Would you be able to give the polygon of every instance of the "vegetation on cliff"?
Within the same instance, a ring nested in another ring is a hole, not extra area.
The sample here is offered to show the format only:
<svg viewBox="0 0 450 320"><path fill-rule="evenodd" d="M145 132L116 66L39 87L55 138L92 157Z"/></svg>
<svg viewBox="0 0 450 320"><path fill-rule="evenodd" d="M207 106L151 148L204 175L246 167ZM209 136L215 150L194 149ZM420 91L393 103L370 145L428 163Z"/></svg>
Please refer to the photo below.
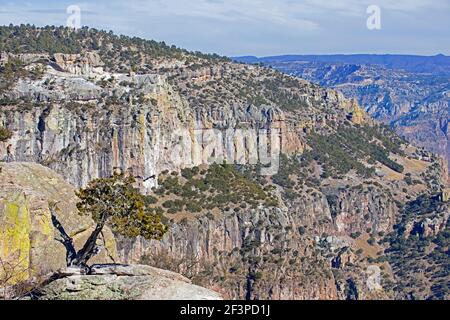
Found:
<svg viewBox="0 0 450 320"><path fill-rule="evenodd" d="M414 200L409 202L404 206L392 233L383 240L388 243L390 247L386 250L387 258L395 274L397 282L394 288L399 298L427 300L432 299L449 299L449 283L450 279L449 264L450 226L450 220L445 215L449 209L448 204L442 202L438 195L431 196L423 195Z"/></svg>
<svg viewBox="0 0 450 320"><path fill-rule="evenodd" d="M119 36L110 31L109 32L85 27L77 31L64 27L47 26L42 28L31 25L23 25L17 26L12 25L0 27L0 52L39 54L44 53L52 54L56 53L73 54L79 54L83 52L93 50L98 52L107 65L112 70L118 66L113 63L116 59L127 63L132 66L136 66L140 64L140 58L144 55L151 57L152 59L161 58L171 58L178 59L188 56L193 56L201 59L212 60L220 60L227 61L227 58L216 55L203 54L199 52L192 52L172 46L170 46L163 42L158 42L150 40L145 40L137 37Z"/></svg>
<svg viewBox="0 0 450 320"><path fill-rule="evenodd" d="M401 142L385 128L366 124L360 129L355 123L347 122L355 108L342 99L338 94L276 71L260 67L236 64L215 55L208 55L184 50L153 41L114 35L113 33L86 28L76 31L61 27L50 27L38 28L28 25L0 27L0 51L14 54L23 53L47 55L31 69L24 66L24 62L16 57L8 59L0 73L8 86L19 78L38 78L42 76L42 66L55 64L54 53L69 53L83 55L94 52L98 55L106 71L123 74L131 71L143 74L157 74L164 75L193 109L234 107L238 105L252 107L256 110L264 105L276 107L285 112L288 124L300 123L304 130L314 129L310 137L305 137L308 141L314 157L324 166L325 176L343 174L353 169L366 178L373 174L373 170L363 161L378 162L398 172L403 172L402 166L389 158L390 153L401 154L400 146ZM101 80L104 91L97 100L97 104L107 107L130 103L146 104L145 92L140 92L133 83L129 88L128 82L115 83L114 77ZM40 105L31 101L18 102L17 97L11 98L6 94L0 97L1 103L7 105L20 104L23 109L29 105ZM130 93L119 96L109 93L120 87L126 89ZM275 113L266 115L270 121L285 121ZM84 110L89 106L72 101L66 108L76 105ZM53 90L52 81L48 80L48 90Z"/></svg>
<svg viewBox="0 0 450 320"><path fill-rule="evenodd" d="M322 164L324 170L323 177L327 177L347 174L350 170L354 170L363 177L371 177L375 172L374 168L367 166L377 162L399 173L404 172L404 167L393 160L389 159L391 154L404 156L404 152L402 148L403 141L393 134L389 129L382 127L373 127L366 125L353 127L344 125L337 128L336 132L330 135L322 135L315 133L309 134L309 143L312 149L305 157L310 157Z"/></svg>
<svg viewBox="0 0 450 320"><path fill-rule="evenodd" d="M9 140L12 136L12 132L6 128L0 126L0 142L5 142Z"/></svg>
<svg viewBox="0 0 450 320"><path fill-rule="evenodd" d="M170 174L166 171L159 179L160 186L154 192L155 199L154 203L155 210L163 211L169 214L174 214L182 212L198 213L215 209L222 210L233 210L238 211L252 208L255 209L260 205L267 207L274 207L278 205L278 199L271 193L272 189L269 186L265 187L258 182L254 180L254 177L248 170L243 172L238 170L235 165L225 164L214 164L204 169L197 167L183 169L180 175L176 173Z"/></svg>
<svg viewBox="0 0 450 320"><path fill-rule="evenodd" d="M134 237L141 236L146 239L155 239L160 240L167 231L167 227L161 221L160 215L149 208L149 201L147 196L142 195L138 189L133 186L135 182L134 178L125 176L121 174L115 174L109 178L96 179L90 182L86 188L82 188L77 194L80 200L77 207L81 215L90 215L97 224L96 227L87 240L82 249L76 251L71 237L65 232L64 228L58 220L55 213L56 204L51 204L52 216L53 224L60 234L67 251L67 265L88 268L87 263L98 251L97 240L105 226L108 225L113 232L129 237Z"/></svg>

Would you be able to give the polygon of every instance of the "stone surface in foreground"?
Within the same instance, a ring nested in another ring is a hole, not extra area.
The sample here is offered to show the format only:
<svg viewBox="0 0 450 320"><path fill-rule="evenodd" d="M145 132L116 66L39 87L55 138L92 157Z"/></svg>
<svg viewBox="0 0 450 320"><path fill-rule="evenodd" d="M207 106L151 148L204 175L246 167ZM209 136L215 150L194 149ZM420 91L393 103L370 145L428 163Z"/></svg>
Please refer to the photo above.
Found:
<svg viewBox="0 0 450 320"><path fill-rule="evenodd" d="M42 289L40 300L222 300L222 297L216 292L191 284L190 280L176 273L142 265L94 265L90 275L82 275L75 272L65 272L63 277L50 283Z"/></svg>
<svg viewBox="0 0 450 320"><path fill-rule="evenodd" d="M60 236L53 225L49 208L49 202L57 202L57 215L66 232L73 238L76 249L81 249L95 227L94 221L89 216L81 216L78 212L76 205L79 200L76 196L74 187L64 181L62 177L47 167L34 163L0 163L0 260L17 266L17 276L10 280L9 285L35 278L40 278L61 268L66 265L66 252L64 246L57 240ZM91 263L111 263L116 261L116 243L113 235L109 228L105 228L98 242L104 249L99 255L93 258Z"/></svg>

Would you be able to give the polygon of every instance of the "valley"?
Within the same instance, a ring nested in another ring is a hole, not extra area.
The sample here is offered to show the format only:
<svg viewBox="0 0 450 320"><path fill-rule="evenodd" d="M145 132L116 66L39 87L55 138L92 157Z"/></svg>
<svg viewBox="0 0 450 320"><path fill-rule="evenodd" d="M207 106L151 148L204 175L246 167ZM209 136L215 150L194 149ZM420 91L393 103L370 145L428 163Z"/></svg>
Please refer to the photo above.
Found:
<svg viewBox="0 0 450 320"><path fill-rule="evenodd" d="M145 283L134 296L155 297L152 279L170 278L170 283L202 297L242 300L312 300L448 299L448 272L449 210L447 177L448 167L445 160L397 135L390 127L372 118L365 100L350 99L327 84L298 78L263 66L237 63L225 57L191 52L161 43L84 28L76 32L64 27L0 26L0 125L5 133L0 143L0 234L0 259L17 259L18 254L25 271L14 283L30 283L64 267L64 253L51 260L46 250L63 251L64 247L54 239L58 232L50 225L49 202L62 198L58 215L73 237L81 237L94 225L90 219L79 220L76 191L98 178L106 178L118 171L136 178L136 186L146 197L145 208L160 218L169 230L160 241L119 235L107 228L97 242L104 248L95 263L119 263L145 266L131 270L113 269L109 275L100 267L95 279L83 275L75 290L67 286L71 277L80 278L75 272L45 287L41 297L50 299L90 297L126 299L108 286L100 292L92 290L93 283L111 278L127 293L130 280ZM242 158L250 160L255 148L268 143L269 150L277 152L279 167L269 175L260 174L266 168L259 151L256 163L210 162L211 148L209 142L211 130L222 132L258 131L258 139L216 139L213 149L240 151ZM378 113L403 118L394 110L377 107ZM182 136L193 143L183 150ZM186 157L172 157L175 150L184 153ZM158 286L156 293L166 297Z"/></svg>

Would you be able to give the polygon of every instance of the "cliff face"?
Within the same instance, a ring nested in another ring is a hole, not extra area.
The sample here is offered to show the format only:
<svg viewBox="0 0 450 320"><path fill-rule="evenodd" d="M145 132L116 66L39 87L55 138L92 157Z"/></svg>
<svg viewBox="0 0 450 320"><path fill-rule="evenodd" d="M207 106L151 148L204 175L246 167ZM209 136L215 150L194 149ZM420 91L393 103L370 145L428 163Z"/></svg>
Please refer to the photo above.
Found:
<svg viewBox="0 0 450 320"><path fill-rule="evenodd" d="M118 239L119 255L122 261L145 263L184 274L195 283L221 292L224 297L236 299L384 299L394 297L395 272L386 261L385 251L390 249L384 237L393 230L404 204L420 195L441 191L444 183L439 160L430 154L414 148L368 118L355 101L345 99L340 93L260 67L237 64L219 59L158 47L145 43L122 42L105 34L96 34L102 44L99 50L83 48L72 54L6 55L5 60L24 62L19 77L3 74L0 80L1 95L0 124L13 132L12 140L0 146L0 151L17 161L38 162L53 169L78 188L95 178L109 176L117 167L138 177L144 191L155 195L155 206L167 219L170 230L161 243L139 239ZM281 166L269 175L260 175L258 164L267 160L260 151L265 147L274 153ZM226 155L239 164L234 172L226 166L207 166L220 151L231 151ZM81 37L80 43L88 43L83 31L68 37ZM39 67L45 68L42 73L34 71ZM249 167L254 171L244 172Z"/></svg>
<svg viewBox="0 0 450 320"><path fill-rule="evenodd" d="M220 291L228 299L344 299L348 297L346 291L348 277L355 282L360 299L381 298L388 298L391 294L385 291L368 287L367 263L363 259L367 252L355 254L362 244L349 236L354 232L369 233L389 232L395 220L398 210L393 201L384 197L382 192L374 192L370 195L359 192L341 192L336 201L336 210L323 193L317 191L313 194L306 192L300 193L293 203L273 209L260 208L239 212L225 211L215 216L203 216L174 224L166 237L160 242L142 240L119 239L119 254L125 262L141 262L182 273L194 280L197 284ZM341 257L343 252L351 257L347 262L337 265L332 262L337 259L344 261ZM338 281L341 276L346 280L341 286Z"/></svg>
<svg viewBox="0 0 450 320"><path fill-rule="evenodd" d="M223 138L215 144L217 149L226 150L231 145L236 146L235 137L241 128L259 137L265 136L270 143L272 135L277 136L273 143L286 152L297 152L303 150L304 144L299 138L296 129L287 125L282 111L275 107L265 106L253 108L240 104L218 107L205 107L192 110L185 99L180 96L161 75L112 75L102 72L102 78L114 79L110 85L99 84L100 80L94 80L74 74L59 72L49 66L45 78L38 81L19 80L14 91L7 95L8 104L2 108L0 119L14 134L10 141L12 157L16 161L29 161L41 163L55 170L77 187L83 186L93 179L108 176L117 168L130 172L141 179L147 190L156 185L155 175L165 170L174 171L208 162L210 151L205 148L208 137L213 136L213 130L219 130ZM180 138L189 144L190 148L174 153L181 147ZM242 143L242 154L249 153L249 146ZM35 105L28 107L22 101L36 101ZM6 143L3 143L2 157L6 156ZM79 68L88 68L83 64Z"/></svg>
<svg viewBox="0 0 450 320"><path fill-rule="evenodd" d="M74 87L70 82L65 90L56 91L59 96L54 98L51 103L36 107L26 112L16 107L2 113L3 121L9 125L15 133L10 143L14 146L12 151L15 161L33 161L42 163L62 174L66 179L78 187L83 186L92 179L111 175L114 168L133 169L134 174L143 178L153 175L161 164L165 146L160 141L161 136L158 130L158 114L166 118L162 120L168 130L174 130L179 122L174 104L170 106L174 110L162 110L151 105L143 106L104 106L91 105L88 101L96 101L100 96L100 89L95 87L92 94L83 95L83 89L91 84L79 78L79 85ZM157 78L148 77L142 80L148 88L149 94L162 101L169 98L163 83L159 83ZM47 100L44 92L37 92L38 88L31 88L42 99ZM64 102L68 100L73 103L70 107Z"/></svg>
<svg viewBox="0 0 450 320"><path fill-rule="evenodd" d="M285 211L278 209L271 210L257 209L240 214L225 212L222 217L214 219L203 218L181 225L175 225L162 243L142 241L123 241L120 251L126 261L139 261L145 254L151 259L147 263L156 264L160 267L172 269L179 268L179 272L189 275L196 283L219 290L229 299L336 299L337 295L332 275L326 261L316 256L313 248L307 248L315 243L313 239L301 238L298 232L298 218L290 215ZM317 276L316 281L306 276L307 271Z"/></svg>
<svg viewBox="0 0 450 320"><path fill-rule="evenodd" d="M400 134L417 145L433 152L433 153L441 155L446 159L448 168L450 168L450 150L449 109L450 93L448 92L434 98L435 101L427 102L403 116L399 119L393 122L393 125Z"/></svg>

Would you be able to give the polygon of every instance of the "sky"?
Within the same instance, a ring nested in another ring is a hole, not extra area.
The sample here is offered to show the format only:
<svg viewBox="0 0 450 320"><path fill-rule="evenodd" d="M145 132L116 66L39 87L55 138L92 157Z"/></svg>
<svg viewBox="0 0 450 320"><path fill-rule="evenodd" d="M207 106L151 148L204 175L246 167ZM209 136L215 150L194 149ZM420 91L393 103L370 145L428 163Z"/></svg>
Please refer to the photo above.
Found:
<svg viewBox="0 0 450 320"><path fill-rule="evenodd" d="M14 0L0 0L0 25L29 23L37 26L52 25L66 25L68 17L67 6L76 5L81 9L81 25L128 35L163 41L186 49L231 56L251 55L260 56L287 54L327 54L378 53L431 55L440 54L450 55L450 0L125 0L104 0L79 2L62 0L36 0L32 1ZM380 28L371 30L366 26L368 19L379 23ZM379 8L379 19L373 20L374 11L366 12L369 6Z"/></svg>

